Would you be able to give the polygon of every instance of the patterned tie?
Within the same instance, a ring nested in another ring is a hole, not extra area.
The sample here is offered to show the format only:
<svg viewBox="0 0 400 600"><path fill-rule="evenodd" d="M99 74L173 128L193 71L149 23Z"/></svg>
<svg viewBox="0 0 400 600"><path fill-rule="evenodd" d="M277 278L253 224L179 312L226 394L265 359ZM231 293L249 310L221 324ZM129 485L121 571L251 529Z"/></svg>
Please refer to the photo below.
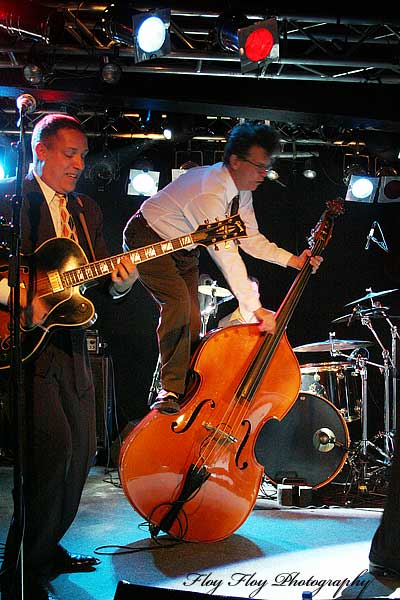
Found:
<svg viewBox="0 0 400 600"><path fill-rule="evenodd" d="M68 211L67 206L67 200L66 196L62 194L56 193L56 196L59 200L60 213L61 231L61 236L66 237L78 242L77 234L74 222L72 217Z"/></svg>

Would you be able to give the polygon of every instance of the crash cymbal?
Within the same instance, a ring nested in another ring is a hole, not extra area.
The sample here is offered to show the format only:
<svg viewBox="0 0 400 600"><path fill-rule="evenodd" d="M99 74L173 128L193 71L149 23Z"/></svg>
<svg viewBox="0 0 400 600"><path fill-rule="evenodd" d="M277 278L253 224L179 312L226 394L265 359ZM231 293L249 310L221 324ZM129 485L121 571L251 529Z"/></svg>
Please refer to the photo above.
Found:
<svg viewBox="0 0 400 600"><path fill-rule="evenodd" d="M337 318L331 321L331 323L338 323L347 322L348 326L353 320L360 320L364 317L377 318L383 318L387 316L385 311L389 310L389 307L373 307L365 309L355 309L350 313Z"/></svg>
<svg viewBox="0 0 400 600"><path fill-rule="evenodd" d="M344 305L346 306L350 306L361 302L367 300L377 297L389 294L393 292L398 291L398 289L390 289L392 290L387 290L379 292L370 292L366 295L363 297L346 304Z"/></svg>
<svg viewBox="0 0 400 600"><path fill-rule="evenodd" d="M217 297L225 297L232 296L232 292L227 289L221 287L210 285L199 285L198 288L198 292L203 294L205 295Z"/></svg>
<svg viewBox="0 0 400 600"><path fill-rule="evenodd" d="M336 350L350 350L354 349L373 345L373 342L360 340L348 340L330 339L328 340L299 346L293 349L296 352L317 352L330 351L332 347Z"/></svg>

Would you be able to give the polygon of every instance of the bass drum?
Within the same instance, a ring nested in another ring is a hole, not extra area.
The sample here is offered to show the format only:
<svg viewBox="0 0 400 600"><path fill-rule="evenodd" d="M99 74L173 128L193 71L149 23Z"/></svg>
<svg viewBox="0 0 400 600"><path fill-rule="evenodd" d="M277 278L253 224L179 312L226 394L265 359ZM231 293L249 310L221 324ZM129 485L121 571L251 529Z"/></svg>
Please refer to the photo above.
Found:
<svg viewBox="0 0 400 600"><path fill-rule="evenodd" d="M321 487L332 481L343 468L349 452L350 437L346 423L340 413L331 402L324 398L307 392L300 391L298 398L288 413L280 422L275 419L270 419L261 429L255 444L255 452L257 460L264 468L266 477L276 484L281 483L285 479L300 479L304 484L316 489Z"/></svg>

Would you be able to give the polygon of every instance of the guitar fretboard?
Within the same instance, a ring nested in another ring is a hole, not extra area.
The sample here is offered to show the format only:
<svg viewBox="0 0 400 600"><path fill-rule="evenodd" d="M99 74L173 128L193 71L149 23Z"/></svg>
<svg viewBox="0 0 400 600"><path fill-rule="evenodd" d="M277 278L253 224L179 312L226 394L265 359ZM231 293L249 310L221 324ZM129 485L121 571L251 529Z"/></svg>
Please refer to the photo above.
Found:
<svg viewBox="0 0 400 600"><path fill-rule="evenodd" d="M195 243L192 234L188 234L171 240L163 241L124 253L108 258L100 260L62 273L61 278L64 288L72 287L109 274L116 268L122 257L127 256L135 265L176 251L184 248Z"/></svg>

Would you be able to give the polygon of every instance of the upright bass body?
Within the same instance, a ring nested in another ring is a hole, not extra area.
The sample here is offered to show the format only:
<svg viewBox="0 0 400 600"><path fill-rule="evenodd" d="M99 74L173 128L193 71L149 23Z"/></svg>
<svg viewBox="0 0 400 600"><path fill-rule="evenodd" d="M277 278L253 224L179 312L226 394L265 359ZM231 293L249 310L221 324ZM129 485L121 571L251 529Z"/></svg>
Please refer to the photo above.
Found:
<svg viewBox="0 0 400 600"><path fill-rule="evenodd" d="M265 337L259 330L257 325L237 325L213 332L204 339L192 361L192 369L196 376L196 382L176 417L166 416L152 410L124 440L120 455L120 475L125 494L136 511L147 519L153 532L164 531L175 537L189 541L210 542L225 538L235 531L245 520L254 506L263 474L263 467L255 460L254 449L255 439L262 425L271 417L281 419L290 409L297 396L301 381L300 368L285 335L283 335L270 363L266 374L250 402L237 392L252 359L256 355Z"/></svg>
<svg viewBox="0 0 400 600"><path fill-rule="evenodd" d="M301 381L300 367L286 337L286 328L312 271L309 259L301 269L276 314L276 328L274 334L261 334L257 325L238 325L215 331L204 338L191 362L191 372L194 376L185 396L181 411L176 417L162 415L153 411L141 421L125 440L120 452L120 476L124 491L135 510L148 521L153 536L163 531L177 538L191 541L210 542L226 538L244 522L255 504L264 468L255 460L254 447L257 436L262 426L271 418L282 419L297 399ZM343 211L343 202L338 199L329 203L312 234L314 241L313 256L321 253L331 236L334 217Z"/></svg>

